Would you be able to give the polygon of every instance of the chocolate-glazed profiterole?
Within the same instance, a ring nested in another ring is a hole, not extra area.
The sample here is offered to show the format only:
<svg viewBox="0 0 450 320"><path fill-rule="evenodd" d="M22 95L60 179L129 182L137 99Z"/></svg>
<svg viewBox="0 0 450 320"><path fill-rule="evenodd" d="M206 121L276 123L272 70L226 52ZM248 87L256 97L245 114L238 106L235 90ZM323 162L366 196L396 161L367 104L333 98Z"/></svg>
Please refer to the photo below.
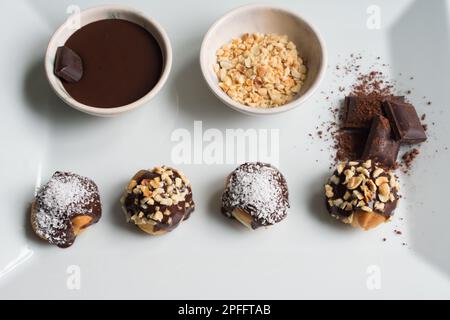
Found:
<svg viewBox="0 0 450 320"><path fill-rule="evenodd" d="M384 222L387 222L393 214L399 199L399 184L394 174L373 163L370 159L366 161L353 161L339 164L333 175L325 186L326 205L331 216L347 224L367 230L375 228Z"/></svg>
<svg viewBox="0 0 450 320"><path fill-rule="evenodd" d="M98 222L101 217L101 204L97 186L92 180L72 173L60 172L56 172L47 184L42 187L38 192L32 205L31 216L31 220L33 229L38 236L43 239L62 248L66 248L71 246L79 234L88 227Z"/></svg>
<svg viewBox="0 0 450 320"><path fill-rule="evenodd" d="M163 166L155 168L151 170L143 170L139 172L133 177L126 190L121 200L122 207L126 215L128 221L138 226L143 231L154 236L163 235L173 230L179 226L181 222L187 220L195 208L193 198L191 185L187 178L178 170Z"/></svg>
<svg viewBox="0 0 450 320"><path fill-rule="evenodd" d="M230 218L234 218L252 230L276 224L286 218L289 205L288 187L284 176L274 167L268 164L260 163L246 163L237 168L228 178L225 191L222 197L222 213Z"/></svg>

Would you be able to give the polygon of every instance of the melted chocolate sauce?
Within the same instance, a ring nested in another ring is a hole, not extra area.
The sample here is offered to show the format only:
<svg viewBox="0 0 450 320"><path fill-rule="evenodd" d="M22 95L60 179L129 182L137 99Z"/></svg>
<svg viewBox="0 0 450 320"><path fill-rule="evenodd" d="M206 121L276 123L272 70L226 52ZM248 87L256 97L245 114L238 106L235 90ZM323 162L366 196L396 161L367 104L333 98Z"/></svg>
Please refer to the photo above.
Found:
<svg viewBox="0 0 450 320"><path fill-rule="evenodd" d="M74 33L67 41L65 46L71 49L79 55L83 62L84 74L80 81L73 83L63 82L65 89L75 100L89 106L104 108L111 108L123 106L139 100L153 89L161 77L164 62L161 49L156 39L144 28L132 22L116 19L108 19L89 24Z"/></svg>

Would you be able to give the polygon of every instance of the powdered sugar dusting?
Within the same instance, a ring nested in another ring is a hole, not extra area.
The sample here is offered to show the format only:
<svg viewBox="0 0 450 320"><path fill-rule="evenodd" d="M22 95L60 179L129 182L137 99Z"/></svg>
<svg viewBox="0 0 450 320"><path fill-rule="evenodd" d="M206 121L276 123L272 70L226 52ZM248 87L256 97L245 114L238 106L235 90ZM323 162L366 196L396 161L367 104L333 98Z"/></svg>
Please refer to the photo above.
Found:
<svg viewBox="0 0 450 320"><path fill-rule="evenodd" d="M269 165L260 163L248 163L241 166L233 172L226 191L223 196L223 203L224 213L230 216L233 210L237 208L243 209L255 218L261 225L272 225L282 220L286 217L289 206L287 185L285 180L281 173L275 168Z"/></svg>
<svg viewBox="0 0 450 320"><path fill-rule="evenodd" d="M98 190L96 185L90 180L75 174L56 172L49 182L39 190L36 198L35 219L36 232L43 238L57 245L63 245L70 244L74 237L71 226L71 219L78 215L93 215L93 205L97 198Z"/></svg>

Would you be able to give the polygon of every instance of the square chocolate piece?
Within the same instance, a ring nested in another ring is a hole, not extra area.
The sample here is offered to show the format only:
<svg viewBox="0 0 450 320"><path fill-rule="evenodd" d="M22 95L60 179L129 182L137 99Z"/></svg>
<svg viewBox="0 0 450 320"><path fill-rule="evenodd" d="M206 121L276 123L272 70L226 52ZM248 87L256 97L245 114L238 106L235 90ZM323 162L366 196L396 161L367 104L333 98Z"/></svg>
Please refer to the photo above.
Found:
<svg viewBox="0 0 450 320"><path fill-rule="evenodd" d="M336 148L338 151L336 156L339 161L354 160L361 159L366 143L368 135L368 130L340 130L337 134L336 138L337 144Z"/></svg>
<svg viewBox="0 0 450 320"><path fill-rule="evenodd" d="M69 83L75 83L81 80L83 76L83 63L81 57L71 49L67 47L63 46L57 49L54 68L54 72L56 76L65 81Z"/></svg>
<svg viewBox="0 0 450 320"><path fill-rule="evenodd" d="M373 118L377 116L383 116L384 114L382 105L384 100L389 99L397 101L404 101L404 97L400 96L394 97L388 98L376 96L349 96L345 98L344 105L344 113L343 128L348 129L365 129L369 130L371 126Z"/></svg>
<svg viewBox="0 0 450 320"><path fill-rule="evenodd" d="M378 116L373 119L371 129L367 141L363 155L363 159L366 160L370 159L387 167L392 168L396 163L399 152L400 142L393 140L391 127L388 119L382 116Z"/></svg>
<svg viewBox="0 0 450 320"><path fill-rule="evenodd" d="M413 105L405 102L395 101L385 101L383 104L383 109L390 121L395 138L401 143L410 144L415 144L423 142L427 140L426 134L419 117Z"/></svg>

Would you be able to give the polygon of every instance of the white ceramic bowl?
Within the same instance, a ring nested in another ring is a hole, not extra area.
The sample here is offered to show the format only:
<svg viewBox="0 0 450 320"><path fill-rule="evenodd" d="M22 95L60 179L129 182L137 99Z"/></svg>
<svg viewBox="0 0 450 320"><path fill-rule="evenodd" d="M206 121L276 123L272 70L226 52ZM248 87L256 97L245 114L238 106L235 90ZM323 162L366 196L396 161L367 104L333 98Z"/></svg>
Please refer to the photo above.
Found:
<svg viewBox="0 0 450 320"><path fill-rule="evenodd" d="M228 106L243 113L253 115L268 115L282 113L293 109L299 106L311 97L324 77L327 65L327 54L325 45L317 29L299 15L282 8L265 5L247 5L236 9L228 13L218 20L209 30L204 38L200 55L200 63L204 78L215 95ZM290 103L279 107L266 109L246 106L233 100L218 86L219 82L213 68L217 60L216 53L219 48L228 43L233 39L241 37L244 33L257 33L287 35L296 45L308 69L307 78L301 90Z"/></svg>
<svg viewBox="0 0 450 320"><path fill-rule="evenodd" d="M46 53L45 62L45 68L48 80L51 86L59 97L70 106L80 111L97 116L115 116L135 109L147 103L162 89L168 78L172 67L172 49L170 41L164 29L156 22L139 11L128 7L112 5L94 7L81 12L79 16L79 27L82 27L93 22L106 19L121 19L136 23L150 32L158 42L162 51L164 62L163 71L160 80L150 92L140 99L130 104L124 106L113 108L101 108L89 106L78 102L69 95L63 86L59 78L54 75L54 65L57 48L64 45L70 36L78 30L73 27L73 22L78 20L75 16L70 17L56 32L51 39Z"/></svg>

